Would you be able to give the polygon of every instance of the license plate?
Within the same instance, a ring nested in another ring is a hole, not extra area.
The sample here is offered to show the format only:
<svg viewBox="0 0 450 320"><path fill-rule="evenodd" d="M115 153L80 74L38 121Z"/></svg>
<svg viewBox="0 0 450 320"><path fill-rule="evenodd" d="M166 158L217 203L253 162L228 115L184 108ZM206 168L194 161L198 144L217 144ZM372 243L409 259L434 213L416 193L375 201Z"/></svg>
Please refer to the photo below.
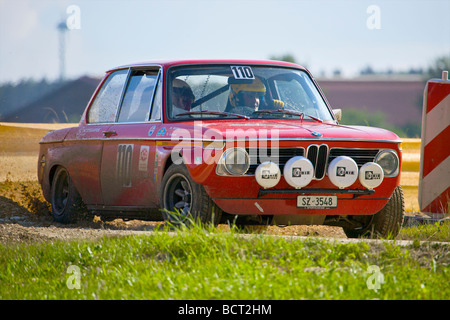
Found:
<svg viewBox="0 0 450 320"><path fill-rule="evenodd" d="M317 209L336 208L337 206L337 196L297 196L297 207L299 208L310 209Z"/></svg>

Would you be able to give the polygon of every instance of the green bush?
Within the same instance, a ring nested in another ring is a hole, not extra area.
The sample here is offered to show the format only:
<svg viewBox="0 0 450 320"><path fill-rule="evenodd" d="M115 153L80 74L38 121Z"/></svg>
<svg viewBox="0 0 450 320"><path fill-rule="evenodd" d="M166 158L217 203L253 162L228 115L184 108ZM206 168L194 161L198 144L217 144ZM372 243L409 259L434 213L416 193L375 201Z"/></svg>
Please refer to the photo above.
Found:
<svg viewBox="0 0 450 320"><path fill-rule="evenodd" d="M417 138L421 136L421 125L417 123L408 123L401 127L396 126L389 124L386 120L386 114L380 111L370 112L364 109L344 109L342 112L342 119L340 123L344 125L356 125L376 127L382 128L391 131L395 133L400 137L407 138Z"/></svg>

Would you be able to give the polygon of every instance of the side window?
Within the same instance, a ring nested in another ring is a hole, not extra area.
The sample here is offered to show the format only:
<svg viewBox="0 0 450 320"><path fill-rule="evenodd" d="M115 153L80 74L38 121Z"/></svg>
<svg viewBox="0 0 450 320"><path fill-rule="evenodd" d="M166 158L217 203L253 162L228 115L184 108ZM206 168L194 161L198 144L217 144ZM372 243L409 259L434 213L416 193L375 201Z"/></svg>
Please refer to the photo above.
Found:
<svg viewBox="0 0 450 320"><path fill-rule="evenodd" d="M154 98L153 103L150 119L154 121L159 120L161 120L162 100L162 76L160 75L159 79Z"/></svg>
<svg viewBox="0 0 450 320"><path fill-rule="evenodd" d="M134 71L130 78L122 104L118 121L121 122L138 122L147 121L149 118L150 108L153 96L154 90L155 89L158 75L158 71Z"/></svg>
<svg viewBox="0 0 450 320"><path fill-rule="evenodd" d="M128 70L120 70L113 73L108 77L98 93L89 110L87 119L88 123L106 123L115 121L117 110L125 83L127 78Z"/></svg>
<svg viewBox="0 0 450 320"><path fill-rule="evenodd" d="M191 111L200 111L204 110L213 111L222 111L226 108L229 94L228 85L228 76L209 74L195 74L191 75L184 75L173 78L172 85L169 90L169 109L168 114L173 119L180 119L188 117L179 114ZM211 115L205 115L205 117L211 117ZM204 100L203 98L210 96Z"/></svg>

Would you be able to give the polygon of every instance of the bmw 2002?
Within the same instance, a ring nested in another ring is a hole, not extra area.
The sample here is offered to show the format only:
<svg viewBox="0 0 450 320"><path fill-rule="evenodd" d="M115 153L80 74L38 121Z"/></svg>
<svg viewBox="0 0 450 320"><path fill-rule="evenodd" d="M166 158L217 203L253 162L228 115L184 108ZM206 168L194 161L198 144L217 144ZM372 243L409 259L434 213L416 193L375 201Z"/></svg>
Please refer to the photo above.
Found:
<svg viewBox="0 0 450 320"><path fill-rule="evenodd" d="M179 60L175 61L153 61L121 66L108 71L94 93L77 127L49 132L40 143L38 175L45 198L51 203L54 220L62 222L72 222L81 206L106 219L115 217L144 219L159 213L166 221L177 224L190 217L201 222L219 223L229 217L264 223L291 224L322 224L342 226L349 237L356 237L367 233L396 236L401 226L404 213L403 193L399 185L402 158L401 141L397 135L387 130L362 126L339 125L341 111L332 109L319 86L308 70L295 64L285 62L242 60Z"/></svg>

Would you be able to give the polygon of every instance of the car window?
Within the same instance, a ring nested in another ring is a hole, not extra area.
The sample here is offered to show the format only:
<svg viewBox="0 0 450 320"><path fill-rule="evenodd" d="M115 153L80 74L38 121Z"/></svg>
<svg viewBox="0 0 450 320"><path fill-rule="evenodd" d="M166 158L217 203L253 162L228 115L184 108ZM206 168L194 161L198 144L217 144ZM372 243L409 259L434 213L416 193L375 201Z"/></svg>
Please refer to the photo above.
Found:
<svg viewBox="0 0 450 320"><path fill-rule="evenodd" d="M128 69L120 70L113 73L106 79L89 110L87 120L88 123L106 123L115 121L117 110L122 93L124 85L127 79Z"/></svg>
<svg viewBox="0 0 450 320"><path fill-rule="evenodd" d="M151 114L150 120L152 121L161 120L162 100L162 76L160 75L154 98L153 100L153 104Z"/></svg>
<svg viewBox="0 0 450 320"><path fill-rule="evenodd" d="M285 107L289 109L296 110L300 110L305 113L312 115L316 117L323 118L320 113L319 109L315 107L316 102L314 95L310 96L306 90L310 91L311 88L306 84L302 85L299 80L300 78L290 79L275 80L274 83L278 93L279 99L285 103Z"/></svg>
<svg viewBox="0 0 450 320"><path fill-rule="evenodd" d="M172 90L173 92L178 89L182 95L188 95L187 100L191 95L192 99L191 108L186 105L187 101L176 101L176 95L172 95L170 101L170 116L177 118L178 114L193 110L198 110L223 111L228 99L228 94L227 90L223 90L219 94L210 97L210 95L224 87L228 88L228 77L219 75L205 74L193 75L176 77L172 82ZM211 117L216 117L213 115L208 115Z"/></svg>
<svg viewBox="0 0 450 320"><path fill-rule="evenodd" d="M252 118L263 119L289 119L296 120L305 118L305 120L314 121L313 117L326 121L334 119L324 99L307 72L293 68L267 66L211 65L206 66L191 66L175 67L169 70L168 77L167 106L166 111L169 118L179 120L206 119Z"/></svg>
<svg viewBox="0 0 450 320"><path fill-rule="evenodd" d="M129 81L122 104L118 120L120 122L137 122L148 121L149 118L150 108L152 101L158 75L158 71L134 71Z"/></svg>

